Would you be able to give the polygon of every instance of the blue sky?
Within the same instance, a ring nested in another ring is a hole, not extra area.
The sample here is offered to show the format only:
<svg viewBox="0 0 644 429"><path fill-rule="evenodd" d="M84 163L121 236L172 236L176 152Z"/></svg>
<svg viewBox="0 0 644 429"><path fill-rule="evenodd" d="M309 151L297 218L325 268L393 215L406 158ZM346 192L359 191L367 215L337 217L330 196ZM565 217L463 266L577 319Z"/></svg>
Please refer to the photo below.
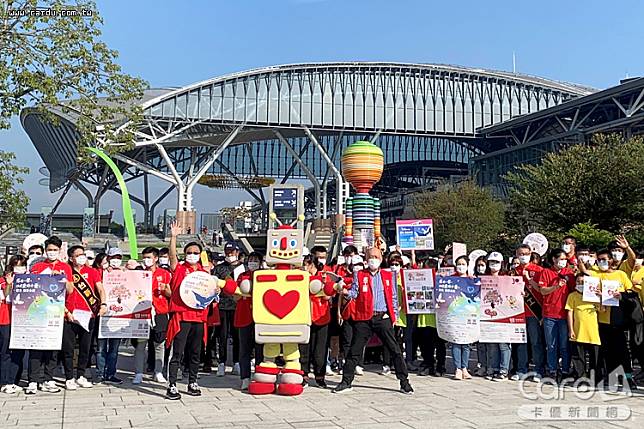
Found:
<svg viewBox="0 0 644 429"><path fill-rule="evenodd" d="M622 77L644 75L644 57L642 53L644 3L635 1L606 2L602 1L571 2L555 1L526 2L516 1L436 1L374 0L368 1L334 0L194 1L104 0L97 3L104 20L103 40L120 52L119 62L126 72L145 78L152 87L178 86L236 71L276 64L320 61L375 60L450 64L506 70L512 70L512 52L516 53L517 72L604 88L617 84ZM30 211L37 211L43 206L51 205L58 198L36 182L41 176L36 170L43 164L16 118L10 130L0 132L0 148L18 153L18 164L32 168L24 186L31 198ZM195 206L199 212L210 212L248 198L243 191L217 191L201 188L196 191ZM81 194L72 191L61 207L60 213L80 213L87 202ZM113 192L101 205L119 210L120 200ZM172 193L160 208L175 206ZM142 209L135 205L138 220L142 218ZM141 193L134 185L133 194Z"/></svg>

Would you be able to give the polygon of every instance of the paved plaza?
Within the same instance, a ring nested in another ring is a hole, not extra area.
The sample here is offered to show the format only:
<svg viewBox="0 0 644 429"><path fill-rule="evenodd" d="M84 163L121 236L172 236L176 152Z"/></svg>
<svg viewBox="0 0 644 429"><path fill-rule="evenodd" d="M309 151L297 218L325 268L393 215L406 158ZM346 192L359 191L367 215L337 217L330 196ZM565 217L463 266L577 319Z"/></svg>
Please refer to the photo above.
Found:
<svg viewBox="0 0 644 429"><path fill-rule="evenodd" d="M300 397L261 396L255 397L239 392L239 377L228 374L224 377L202 374L199 380L204 395L196 398L184 394L180 402L164 400L165 387L146 378L140 386L131 385L132 372L118 372L125 380L121 386L100 386L55 394L39 393L33 396L17 395L0 397L0 427L43 428L127 428L136 427L173 428L218 428L222 427L263 428L441 428L464 427L468 428L559 427L609 428L616 427L640 428L644 426L644 394L635 393L632 397L608 394L609 401L597 394L590 401L576 398L572 390L564 389L564 400L531 400L523 397L516 381L487 381L479 377L469 381L454 381L448 378L410 376L416 393L411 397L398 392L398 382L394 375L383 376L377 373L378 366L370 366L364 376L356 378L353 392L335 395L328 391L309 386ZM621 421L532 421L519 417L518 410L522 405L532 415L550 416L556 410L554 415L587 417L589 411L603 417L608 412L623 413L628 406L631 418ZM132 368L132 348L123 348L118 366ZM537 387L533 382L526 382L526 392L532 395ZM331 387L340 381L340 376L327 378ZM185 391L185 383L179 383L180 390ZM552 389L544 389L544 393L551 393Z"/></svg>

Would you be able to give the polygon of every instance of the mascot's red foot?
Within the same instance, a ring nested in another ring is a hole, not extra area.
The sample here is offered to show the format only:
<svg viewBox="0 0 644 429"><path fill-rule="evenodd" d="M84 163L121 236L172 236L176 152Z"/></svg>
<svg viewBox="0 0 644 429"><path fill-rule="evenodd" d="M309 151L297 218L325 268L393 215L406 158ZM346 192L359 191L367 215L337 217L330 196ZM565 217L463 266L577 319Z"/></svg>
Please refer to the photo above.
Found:
<svg viewBox="0 0 644 429"><path fill-rule="evenodd" d="M263 395L270 394L274 393L275 389L275 384L271 383L263 383L255 381L251 381L248 392L253 395Z"/></svg>
<svg viewBox="0 0 644 429"><path fill-rule="evenodd" d="M304 387L300 384L290 384L280 383L277 388L277 392L279 395L290 396L296 396L302 394Z"/></svg>

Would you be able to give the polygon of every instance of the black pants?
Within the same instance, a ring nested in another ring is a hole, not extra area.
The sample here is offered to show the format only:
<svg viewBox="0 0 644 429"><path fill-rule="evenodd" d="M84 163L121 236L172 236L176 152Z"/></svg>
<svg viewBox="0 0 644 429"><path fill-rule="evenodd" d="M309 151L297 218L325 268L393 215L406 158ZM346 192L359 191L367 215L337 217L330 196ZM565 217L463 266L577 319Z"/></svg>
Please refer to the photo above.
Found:
<svg viewBox="0 0 644 429"><path fill-rule="evenodd" d="M439 372L445 372L446 352L446 342L438 336L437 329L433 327L424 327L422 328L416 328L420 336L420 345L423 362L422 366L431 370L435 370Z"/></svg>
<svg viewBox="0 0 644 429"><path fill-rule="evenodd" d="M345 362L349 359L350 354L351 346L354 334L354 326L352 320L345 320L341 327L340 344L342 352ZM358 362L358 366L364 367L364 348Z"/></svg>
<svg viewBox="0 0 644 429"><path fill-rule="evenodd" d="M97 352L98 348L98 333L99 327L98 318L95 318L93 325L94 326L90 326L90 346L88 354L88 358L87 362L86 369L91 367L92 357L96 357ZM97 362L97 359L94 360Z"/></svg>
<svg viewBox="0 0 644 429"><path fill-rule="evenodd" d="M597 345L570 341L570 347L572 352L571 357L573 368L577 377L589 377L592 373L594 376L593 384L596 384L599 380L597 371L599 367L599 346ZM588 353L588 365L586 365L586 353Z"/></svg>
<svg viewBox="0 0 644 429"><path fill-rule="evenodd" d="M0 325L0 385L14 384L16 368L12 359L12 354L9 349L11 325Z"/></svg>
<svg viewBox="0 0 644 429"><path fill-rule="evenodd" d="M15 372L15 378L13 384L19 385L22 377L23 372L24 360L26 350L22 349L12 349L11 352L11 359L14 366Z"/></svg>
<svg viewBox="0 0 644 429"><path fill-rule="evenodd" d="M191 322L181 321L179 331L174 338L172 344L172 355L169 365L169 384L176 384L178 370L182 360L186 347L190 351L189 356L189 383L195 383L197 380L203 335L203 322Z"/></svg>
<svg viewBox="0 0 644 429"><path fill-rule="evenodd" d="M29 359L28 382L35 382L41 384L47 381L53 381L53 375L57 362L58 351L44 350L29 350Z"/></svg>
<svg viewBox="0 0 644 429"><path fill-rule="evenodd" d="M232 337L233 341L233 363L239 363L239 340L238 329L233 326L235 310L220 310L220 320L221 324L217 327L217 331L219 343L219 363L226 364L227 361L228 337Z"/></svg>
<svg viewBox="0 0 644 429"><path fill-rule="evenodd" d="M299 344L300 356L300 363L306 377L312 365L313 372L316 379L323 379L326 373L327 340L328 335L329 325L319 325L311 324L310 337L308 344Z"/></svg>
<svg viewBox="0 0 644 429"><path fill-rule="evenodd" d="M207 338L208 340L206 345L203 349L201 359L204 365L204 368L211 368L213 365L213 358L216 358L218 338L217 326L207 326Z"/></svg>
<svg viewBox="0 0 644 429"><path fill-rule="evenodd" d="M621 365L625 373L632 373L632 368L630 354L628 350L625 331L620 327L612 326L608 324L599 323L599 333L602 346L600 350L601 362L605 368L604 377L617 369Z"/></svg>
<svg viewBox="0 0 644 429"><path fill-rule="evenodd" d="M350 386L355 375L355 368L371 335L374 334L380 339L385 349L387 349L393 358L394 367L396 372L396 376L400 381L407 380L408 376L407 368L401 351L395 338L391 318L383 318L383 315L378 315L367 321L352 321L354 332L350 351L350 355L343 368L343 376L342 381Z"/></svg>
<svg viewBox="0 0 644 429"><path fill-rule="evenodd" d="M251 323L250 325L239 328L239 347L240 379L246 379L251 377L251 356L254 348L255 354L255 362L258 364L263 361L263 345L255 343L255 339L254 324Z"/></svg>
<svg viewBox="0 0 644 429"><path fill-rule="evenodd" d="M85 371L88 362L91 343L91 334L94 322L91 318L89 328L91 329L87 332L82 326L76 323L65 321L63 327L62 348L64 372L67 380L73 379L73 361L75 344L77 338L79 347L76 372L76 377L85 376Z"/></svg>

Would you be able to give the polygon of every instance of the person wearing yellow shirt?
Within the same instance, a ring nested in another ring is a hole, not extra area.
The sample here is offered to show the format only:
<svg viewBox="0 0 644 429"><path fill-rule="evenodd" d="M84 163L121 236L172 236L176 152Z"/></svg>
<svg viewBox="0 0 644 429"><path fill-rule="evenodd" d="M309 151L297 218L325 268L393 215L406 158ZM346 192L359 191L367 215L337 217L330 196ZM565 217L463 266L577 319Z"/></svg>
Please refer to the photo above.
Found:
<svg viewBox="0 0 644 429"><path fill-rule="evenodd" d="M601 342L599 333L598 318L599 304L583 301L584 274L577 274L576 279L576 289L568 295L566 304L569 339L571 341L572 363L577 378L586 377L592 379L595 386L598 383L597 374L599 359L599 350ZM586 352L589 357L588 367L586 367Z"/></svg>
<svg viewBox="0 0 644 429"><path fill-rule="evenodd" d="M613 310L609 307L602 306L598 314L599 332L601 341L600 356L606 370L605 377L618 369L621 365L631 388L638 388L632 378L632 370L631 357L627 345L627 333L621 323L614 318L611 324L611 314ZM597 269L590 269L580 263L580 270L584 274L600 278L603 281L609 280L618 282L620 286L614 296L617 300L622 298L621 293L632 289L632 284L628 275L623 271L617 269L611 252L607 250L599 250L597 254ZM620 311L616 306L615 311Z"/></svg>

